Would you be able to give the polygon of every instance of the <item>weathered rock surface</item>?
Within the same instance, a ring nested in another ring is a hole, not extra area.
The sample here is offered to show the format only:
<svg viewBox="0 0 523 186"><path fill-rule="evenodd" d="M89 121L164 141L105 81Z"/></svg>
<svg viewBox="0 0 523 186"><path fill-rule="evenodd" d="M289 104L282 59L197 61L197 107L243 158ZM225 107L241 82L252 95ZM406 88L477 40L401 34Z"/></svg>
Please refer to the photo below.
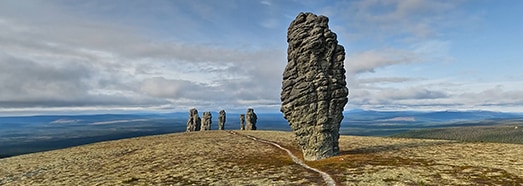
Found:
<svg viewBox="0 0 523 186"><path fill-rule="evenodd" d="M201 118L199 117L197 109L193 108L194 109L190 109L189 114L189 119L188 117L186 132L197 131L199 131L201 126Z"/></svg>
<svg viewBox="0 0 523 186"><path fill-rule="evenodd" d="M226 121L226 114L225 110L221 110L219 113L218 120L219 130L224 130L224 126Z"/></svg>
<svg viewBox="0 0 523 186"><path fill-rule="evenodd" d="M246 124L245 126L246 130L255 130L257 129L256 125L257 121L257 116L254 112L254 110L253 108L249 108L247 111L246 116Z"/></svg>
<svg viewBox="0 0 523 186"><path fill-rule="evenodd" d="M240 114L240 130L245 130L245 115L244 114Z"/></svg>
<svg viewBox="0 0 523 186"><path fill-rule="evenodd" d="M210 112L203 112L202 115L202 123L201 130L199 131L211 130L212 118L212 116Z"/></svg>
<svg viewBox="0 0 523 186"><path fill-rule="evenodd" d="M311 13L300 13L288 28L288 63L283 74L281 98L282 103L281 110L296 135L296 139L301 148L306 160L318 160L337 155L339 151L338 143L340 123L343 118L342 112L348 100L348 90L346 86L344 65L345 53L344 47L338 44L336 34L331 31L328 26L328 18L324 16L318 16Z"/></svg>

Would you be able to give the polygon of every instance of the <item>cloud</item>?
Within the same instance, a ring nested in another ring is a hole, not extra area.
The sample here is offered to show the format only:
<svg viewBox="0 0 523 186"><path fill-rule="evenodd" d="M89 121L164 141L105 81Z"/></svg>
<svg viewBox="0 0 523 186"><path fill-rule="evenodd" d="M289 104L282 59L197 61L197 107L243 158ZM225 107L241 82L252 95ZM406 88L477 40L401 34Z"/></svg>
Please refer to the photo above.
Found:
<svg viewBox="0 0 523 186"><path fill-rule="evenodd" d="M200 84L195 83L185 80L169 80L162 77L157 77L155 78L149 78L142 81L141 87L141 91L147 94L155 97L170 98L176 99L177 98L182 98L194 95L194 93L203 92L205 91L205 86Z"/></svg>
<svg viewBox="0 0 523 186"><path fill-rule="evenodd" d="M485 106L515 106L523 104L523 98L520 96L523 95L523 90L510 90L505 87L500 85L496 85L496 86L485 89L478 91L468 91L456 94L456 97L460 99L468 105L476 106L480 107Z"/></svg>
<svg viewBox="0 0 523 186"><path fill-rule="evenodd" d="M426 88L417 86L415 87L409 87L402 89L394 88L390 88L374 87L374 89L359 90L355 91L351 91L351 95L349 96L351 99L351 103L355 104L370 105L368 104L384 105L391 104L393 105L399 101L404 100L414 100L417 102L422 102L425 100L430 100L446 98L449 96L445 92L437 90L433 90Z"/></svg>
<svg viewBox="0 0 523 186"><path fill-rule="evenodd" d="M457 7L461 5L465 1L448 1L426 0L363 0L359 1L339 2L337 6L331 7L328 12L337 17L341 17L350 23L349 30L355 31L365 36L372 36L375 38L401 37L407 39L420 39L429 38L440 35L441 29L456 24L453 18L458 14Z"/></svg>
<svg viewBox="0 0 523 186"><path fill-rule="evenodd" d="M369 84L386 83L401 83L413 80L412 78L400 77L378 77L376 78L360 78L358 79L358 83L365 84Z"/></svg>
<svg viewBox="0 0 523 186"><path fill-rule="evenodd" d="M0 100L3 109L25 108L32 110L39 108L51 110L55 108L117 108L127 109L135 107L150 108L183 109L198 106L209 108L225 107L244 107L252 105L272 107L279 97L282 70L286 62L283 50L226 47L218 45L180 42L150 38L142 30L128 25L90 19L84 15L68 12L70 7L57 6L45 3L40 11L46 16L32 17L23 14L31 11L22 8L20 13L9 11L0 14L0 25L5 29L0 32L0 63L1 67L0 72ZM23 8L36 9L36 5L29 4ZM80 6L99 6L95 3ZM65 12L71 13L64 17Z"/></svg>
<svg viewBox="0 0 523 186"><path fill-rule="evenodd" d="M91 73L80 66L60 66L44 65L22 59L4 57L0 59L0 82L2 89L0 92L0 102L7 103L25 103L33 101L53 100L65 102L80 98L86 95L82 91L88 86L81 80L88 78Z"/></svg>
<svg viewBox="0 0 523 186"><path fill-rule="evenodd" d="M435 73L412 73L412 69L425 65L452 62L456 61L449 51L452 51L452 41L445 39L446 28L458 29L464 26L465 19L456 20L455 17L464 17L471 16L462 14L460 7L465 1L410 0L366 0L364 1L352 1L336 2L335 5L324 8L323 13L334 18L330 20L331 26L338 33L341 44L347 45L348 53L346 64L350 93L350 104L355 107L390 108L403 109L435 106L464 105L463 101L440 103L457 96L452 91L452 85L434 84L427 75L431 75ZM405 74L400 68L387 68L398 66L405 67Z"/></svg>
<svg viewBox="0 0 523 186"><path fill-rule="evenodd" d="M413 73L412 68L430 64L457 62L451 55L453 41L445 38L443 32L445 28L461 26L459 8L464 1L376 0L336 2L318 1L301 2L279 1L187 1L118 1L52 2L36 1L0 1L0 97L2 111L41 110L109 110L113 109L130 110L153 109L184 110L193 107L209 110L254 107L278 110L282 71L286 65L285 40L286 27L299 11L322 11L331 18L330 27L337 33L341 44L345 45L348 53L346 64L350 93L349 107L386 108L425 108L509 106L523 103L517 84L522 82L505 84L500 88L475 82L465 82L451 78L433 81L433 73ZM388 68L397 66L411 70L405 75L399 68Z"/></svg>
<svg viewBox="0 0 523 186"><path fill-rule="evenodd" d="M447 97L446 93L441 91L432 90L426 89L428 88L414 87L409 87L411 88L401 89L392 89L385 91L383 91L375 97L379 98L377 99L388 100L407 100L412 99L416 100L433 99L443 98Z"/></svg>
<svg viewBox="0 0 523 186"><path fill-rule="evenodd" d="M260 1L260 3L267 6L271 6L272 4L272 2L267 0L264 0Z"/></svg>
<svg viewBox="0 0 523 186"><path fill-rule="evenodd" d="M381 109L386 110L447 110L451 109L462 110L483 110L510 111L519 112L523 99L521 96L523 92L517 88L521 81L505 82L466 82L455 79L451 79L431 80L432 81L411 79L412 80L395 82L396 86L387 86L388 80L379 84L373 82L361 88L351 88L349 98L349 108Z"/></svg>
<svg viewBox="0 0 523 186"><path fill-rule="evenodd" d="M384 49L382 50L371 50L353 54L352 56L349 56L347 68L349 74L355 74L369 72L374 72L378 68L394 65L411 63L420 62L424 60L422 57L415 53L410 51L394 49Z"/></svg>

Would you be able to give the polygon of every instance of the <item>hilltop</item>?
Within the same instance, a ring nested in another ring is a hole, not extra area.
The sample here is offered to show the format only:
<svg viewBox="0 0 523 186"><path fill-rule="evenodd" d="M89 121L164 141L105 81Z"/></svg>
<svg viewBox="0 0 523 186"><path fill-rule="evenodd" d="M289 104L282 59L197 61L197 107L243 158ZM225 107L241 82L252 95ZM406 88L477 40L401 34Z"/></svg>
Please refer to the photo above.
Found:
<svg viewBox="0 0 523 186"><path fill-rule="evenodd" d="M208 131L204 132L178 133L110 141L45 152L29 154L0 159L0 185L32 185L36 184L51 185L61 184L70 185L119 185L124 184L163 185L324 185L321 176L294 163L286 152L271 145L250 139L246 135L275 142L290 150L298 157L302 158L293 139L293 134L289 132L265 131ZM329 173L339 185L469 185L473 184L502 185L517 185L523 183L523 158L523 144L477 143L464 143L451 141L376 137L340 136L341 155L327 159L313 162L305 162L310 166Z"/></svg>

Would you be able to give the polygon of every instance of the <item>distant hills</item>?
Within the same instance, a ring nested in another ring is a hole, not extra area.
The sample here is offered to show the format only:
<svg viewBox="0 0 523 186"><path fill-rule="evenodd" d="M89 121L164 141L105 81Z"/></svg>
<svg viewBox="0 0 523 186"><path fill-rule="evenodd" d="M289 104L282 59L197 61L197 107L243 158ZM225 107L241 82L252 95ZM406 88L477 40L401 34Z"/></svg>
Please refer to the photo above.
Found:
<svg viewBox="0 0 523 186"><path fill-rule="evenodd" d="M143 136L181 132L185 131L188 113L183 112L175 113L114 114L88 115L54 115L32 116L0 117L0 158L20 154L43 151L103 141ZM483 126L498 125L496 121L523 118L523 113L510 113L483 111L469 111L465 112L459 111L422 112L414 111L385 111L363 110L351 110L344 113L345 117L341 125L340 133L344 135L367 136L388 136L398 134L417 129L426 129L459 126ZM258 130L268 130L287 131L291 130L281 113L258 113ZM227 113L226 130L239 130L239 113ZM217 130L217 112L212 112L213 118L212 130Z"/></svg>
<svg viewBox="0 0 523 186"><path fill-rule="evenodd" d="M357 109L345 112L345 116L350 118L350 120L362 120L366 121L371 120L382 120L389 119L397 117L414 117L417 121L436 122L447 122L466 121L475 120L494 119L498 119L519 118L523 117L523 113L496 112L490 111L424 111L386 111L364 110Z"/></svg>

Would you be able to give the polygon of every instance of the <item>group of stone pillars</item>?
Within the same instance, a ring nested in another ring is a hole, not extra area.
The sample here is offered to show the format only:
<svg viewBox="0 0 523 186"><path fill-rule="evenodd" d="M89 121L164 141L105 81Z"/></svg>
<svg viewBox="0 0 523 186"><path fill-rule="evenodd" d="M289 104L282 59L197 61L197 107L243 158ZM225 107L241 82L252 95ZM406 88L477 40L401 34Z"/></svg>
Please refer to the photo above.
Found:
<svg viewBox="0 0 523 186"><path fill-rule="evenodd" d="M197 109L193 108L189 110L189 119L188 117L186 132L196 131L200 131L211 130L212 118L212 114L209 112L203 112L202 114L202 118L200 118ZM226 114L224 110L221 110L219 113L218 122L219 126L219 130L224 130L224 127L226 119Z"/></svg>
<svg viewBox="0 0 523 186"><path fill-rule="evenodd" d="M188 117L186 132L211 130L212 118L212 114L209 112L202 112L202 118L200 118L197 109L193 108L189 110L189 119ZM255 109L249 108L246 114L240 114L240 130L256 130L257 116L254 112ZM225 110L220 110L218 118L218 126L219 124L218 130L225 130L226 114Z"/></svg>

